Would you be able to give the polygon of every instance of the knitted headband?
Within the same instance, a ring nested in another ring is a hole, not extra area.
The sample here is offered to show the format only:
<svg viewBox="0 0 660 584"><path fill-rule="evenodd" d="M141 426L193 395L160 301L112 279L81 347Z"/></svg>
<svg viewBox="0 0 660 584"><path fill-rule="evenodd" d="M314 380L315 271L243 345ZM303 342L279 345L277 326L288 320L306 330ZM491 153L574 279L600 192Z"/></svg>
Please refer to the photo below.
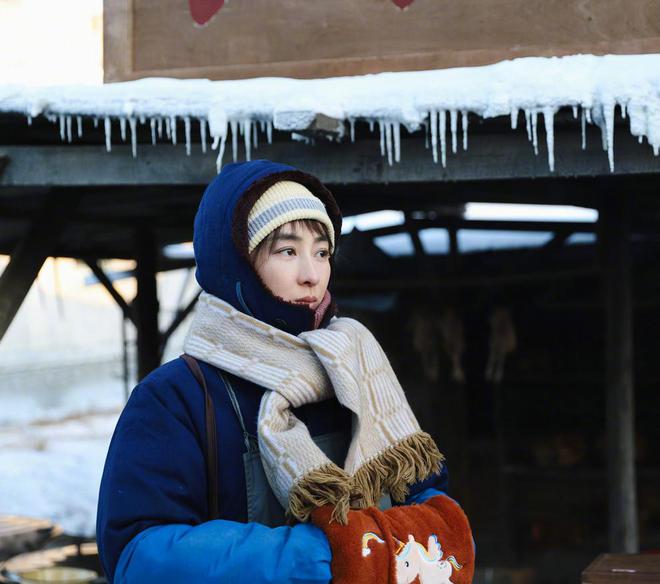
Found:
<svg viewBox="0 0 660 584"><path fill-rule="evenodd" d="M284 180L275 183L262 194L249 212L247 221L248 237L248 252L250 253L274 230L288 222L303 219L310 219L317 220L325 226L328 232L331 254L335 246L335 236L333 224L322 201L303 185L293 181Z"/></svg>

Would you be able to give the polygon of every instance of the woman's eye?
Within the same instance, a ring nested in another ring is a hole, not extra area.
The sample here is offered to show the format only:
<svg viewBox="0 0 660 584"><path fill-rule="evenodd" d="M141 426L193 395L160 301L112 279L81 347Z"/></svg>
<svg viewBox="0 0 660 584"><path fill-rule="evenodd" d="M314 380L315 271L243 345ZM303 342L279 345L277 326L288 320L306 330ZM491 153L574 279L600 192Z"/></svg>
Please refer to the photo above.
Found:
<svg viewBox="0 0 660 584"><path fill-rule="evenodd" d="M330 255L328 250L321 250L317 253L321 254L321 257L328 257Z"/></svg>
<svg viewBox="0 0 660 584"><path fill-rule="evenodd" d="M278 252L275 253L282 254L288 256L294 255L296 251L291 248L287 248L278 251Z"/></svg>

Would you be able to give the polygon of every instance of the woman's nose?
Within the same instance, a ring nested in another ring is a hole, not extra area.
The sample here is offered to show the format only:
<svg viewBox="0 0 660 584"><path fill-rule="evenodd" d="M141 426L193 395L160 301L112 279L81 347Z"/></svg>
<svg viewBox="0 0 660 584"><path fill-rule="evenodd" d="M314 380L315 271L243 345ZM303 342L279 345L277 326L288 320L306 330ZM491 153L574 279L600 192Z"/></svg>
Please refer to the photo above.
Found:
<svg viewBox="0 0 660 584"><path fill-rule="evenodd" d="M301 256L299 267L299 282L304 285L316 285L320 279L317 267L314 263L313 257Z"/></svg>

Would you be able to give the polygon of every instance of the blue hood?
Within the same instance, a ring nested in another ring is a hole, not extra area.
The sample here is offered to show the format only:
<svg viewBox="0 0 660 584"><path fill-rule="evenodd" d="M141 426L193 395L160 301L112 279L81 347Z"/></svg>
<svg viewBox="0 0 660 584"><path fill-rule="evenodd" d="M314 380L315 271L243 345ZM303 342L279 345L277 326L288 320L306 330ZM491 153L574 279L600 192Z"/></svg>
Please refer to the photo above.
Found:
<svg viewBox="0 0 660 584"><path fill-rule="evenodd" d="M196 279L203 290L229 303L235 308L260 320L295 335L314 328L314 310L286 302L272 294L263 283L249 261L247 251L247 215L259 196L270 186L280 180L292 180L303 184L324 202L337 234L341 234L341 215L333 197L319 180L290 166L263 160L225 165L221 173L207 186L194 221L194 249L197 266ZM332 304L325 314L320 326L325 326L336 310Z"/></svg>

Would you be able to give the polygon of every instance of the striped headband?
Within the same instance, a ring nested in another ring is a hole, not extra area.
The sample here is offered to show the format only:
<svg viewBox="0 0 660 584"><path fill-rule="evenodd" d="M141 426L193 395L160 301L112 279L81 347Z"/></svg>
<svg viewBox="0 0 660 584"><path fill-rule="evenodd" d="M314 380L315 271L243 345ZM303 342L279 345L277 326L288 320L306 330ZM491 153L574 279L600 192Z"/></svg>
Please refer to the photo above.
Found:
<svg viewBox="0 0 660 584"><path fill-rule="evenodd" d="M331 254L335 246L335 237L333 225L322 201L304 186L296 182L283 180L276 183L267 189L256 202L249 213L247 222L248 236L248 252L251 253L274 230L288 222L303 219L310 219L317 220L325 226L328 232Z"/></svg>

